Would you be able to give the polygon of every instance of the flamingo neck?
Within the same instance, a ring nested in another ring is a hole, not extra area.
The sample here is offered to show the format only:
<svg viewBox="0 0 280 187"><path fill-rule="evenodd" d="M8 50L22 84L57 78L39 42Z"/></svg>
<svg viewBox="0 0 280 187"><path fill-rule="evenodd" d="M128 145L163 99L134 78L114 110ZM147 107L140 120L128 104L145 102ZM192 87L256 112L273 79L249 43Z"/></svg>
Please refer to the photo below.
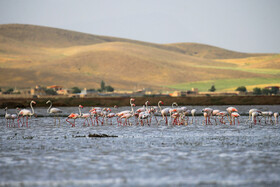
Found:
<svg viewBox="0 0 280 187"><path fill-rule="evenodd" d="M158 102L158 106L161 112L162 108L161 110L160 102Z"/></svg>
<svg viewBox="0 0 280 187"><path fill-rule="evenodd" d="M34 109L32 105L32 103L31 101L30 106L32 111L31 115L34 115Z"/></svg>
<svg viewBox="0 0 280 187"><path fill-rule="evenodd" d="M81 110L79 106L78 110L79 108L79 114L81 117Z"/></svg>
<svg viewBox="0 0 280 187"><path fill-rule="evenodd" d="M50 112L50 110L52 106L52 102L50 102L50 105L47 111L49 114Z"/></svg>

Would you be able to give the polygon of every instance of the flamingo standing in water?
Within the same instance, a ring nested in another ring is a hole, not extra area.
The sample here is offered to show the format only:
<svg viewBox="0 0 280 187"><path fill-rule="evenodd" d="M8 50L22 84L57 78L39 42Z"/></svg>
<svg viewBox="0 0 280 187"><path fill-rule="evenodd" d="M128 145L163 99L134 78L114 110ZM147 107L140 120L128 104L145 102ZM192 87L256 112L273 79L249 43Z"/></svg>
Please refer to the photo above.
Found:
<svg viewBox="0 0 280 187"><path fill-rule="evenodd" d="M18 114L20 110L17 106L16 110L16 114L11 114L11 119L13 122L13 127L15 127L15 123L14 120L18 118Z"/></svg>
<svg viewBox="0 0 280 187"><path fill-rule="evenodd" d="M81 116L81 112L80 107L81 106L80 104L78 108L79 110L79 114L75 113L71 113L67 118L66 120L70 125L71 123L72 127L75 127L75 120ZM74 122L72 123L68 120L70 119L74 119Z"/></svg>
<svg viewBox="0 0 280 187"><path fill-rule="evenodd" d="M229 107L226 109L229 114L229 120L231 126L232 124L233 118L231 114L234 112L238 112L238 110L234 107Z"/></svg>
<svg viewBox="0 0 280 187"><path fill-rule="evenodd" d="M275 119L275 124L278 124L278 120L279 114L280 113L276 112L273 114Z"/></svg>
<svg viewBox="0 0 280 187"><path fill-rule="evenodd" d="M28 117L32 117L30 116L34 115L33 103L34 104L36 104L36 102L32 100L30 103L30 105L32 112L30 110L24 109L20 110L18 116L20 116L17 121L18 123L18 127L20 127L19 123L20 119L26 117L26 127L28 127Z"/></svg>
<svg viewBox="0 0 280 187"><path fill-rule="evenodd" d="M91 118L91 114L89 113L81 113L81 110L80 113L80 118L81 118L85 119L83 125L84 126L85 126L85 122L87 122L88 126L90 126L88 119L89 117L91 119L92 125L93 123ZM83 109L83 106L81 105L79 105L79 108Z"/></svg>
<svg viewBox="0 0 280 187"><path fill-rule="evenodd" d="M52 114L54 114L55 126L56 124L56 119L58 116L59 124L60 126L60 119L58 115L58 114L62 113L62 110L61 110L57 108L52 108L52 102L49 100L45 103L48 104L50 103L50 105L47 111L47 113Z"/></svg>
<svg viewBox="0 0 280 187"><path fill-rule="evenodd" d="M235 126L235 118L237 118L238 124L240 124L239 119L240 115L236 112L232 112L231 115L231 116L233 120Z"/></svg>
<svg viewBox="0 0 280 187"><path fill-rule="evenodd" d="M196 109L192 109L191 111L192 117L192 125L193 123L193 122L195 118L195 114L197 110Z"/></svg>
<svg viewBox="0 0 280 187"><path fill-rule="evenodd" d="M135 104L133 102L136 100L132 98L131 97L130 102L131 110L125 110L118 113L116 113L118 125L122 123L122 122L123 121L119 120L124 114L129 113L133 111L134 111L133 108L134 106L135 108Z"/></svg>
<svg viewBox="0 0 280 187"><path fill-rule="evenodd" d="M8 109L6 106L5 110L5 114L6 124L7 127L10 127L10 121L12 118L11 119L11 114L8 114Z"/></svg>
<svg viewBox="0 0 280 187"><path fill-rule="evenodd" d="M123 125L127 125L131 123L129 123L129 117L130 119L133 115L134 117L134 111L133 107L136 105L132 103L131 105L132 107L131 106L132 110L132 111L124 113L123 114L120 118L123 119L125 119L124 123L123 124Z"/></svg>
<svg viewBox="0 0 280 187"><path fill-rule="evenodd" d="M202 111L205 118L205 122L206 126L208 121L208 124L212 124L210 120L212 113L213 109L211 108L204 108Z"/></svg>
<svg viewBox="0 0 280 187"><path fill-rule="evenodd" d="M214 117L214 119L217 126L217 116L218 116L220 112L221 111L216 109L212 111L212 114Z"/></svg>
<svg viewBox="0 0 280 187"><path fill-rule="evenodd" d="M158 106L160 110L161 115L162 115L163 120L165 120L166 124L168 124L168 120L167 117L169 113L169 110L172 108L167 107L169 108L166 108L162 109L161 106L163 103L164 102L160 101L158 102Z"/></svg>

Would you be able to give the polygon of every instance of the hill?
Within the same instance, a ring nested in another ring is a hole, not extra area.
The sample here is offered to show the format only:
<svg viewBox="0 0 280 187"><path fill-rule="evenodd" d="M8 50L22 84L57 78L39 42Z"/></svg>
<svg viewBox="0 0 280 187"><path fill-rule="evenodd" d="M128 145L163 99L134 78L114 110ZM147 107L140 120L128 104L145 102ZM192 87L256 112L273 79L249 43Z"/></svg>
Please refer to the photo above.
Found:
<svg viewBox="0 0 280 187"><path fill-rule="evenodd" d="M254 79L279 80L279 55L269 54L252 54L235 52L207 45L190 43L172 44L156 44L120 38L93 35L60 29L30 25L10 24L12 25L0 25L0 87L29 87L37 84L44 85L51 85L55 84L70 87L74 86L92 88L98 88L102 80L118 89L132 89L146 88L163 89L161 88L191 89L183 85L200 81L222 80L233 79ZM254 64L257 60L259 65Z"/></svg>

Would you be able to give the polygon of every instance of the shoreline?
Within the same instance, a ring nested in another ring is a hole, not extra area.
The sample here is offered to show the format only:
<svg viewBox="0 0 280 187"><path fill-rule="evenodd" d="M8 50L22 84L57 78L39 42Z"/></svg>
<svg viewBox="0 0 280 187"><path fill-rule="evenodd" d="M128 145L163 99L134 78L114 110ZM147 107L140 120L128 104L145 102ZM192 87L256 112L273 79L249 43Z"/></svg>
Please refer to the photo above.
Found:
<svg viewBox="0 0 280 187"><path fill-rule="evenodd" d="M212 105L280 105L280 96L196 96L174 97L163 97L165 96L157 97L148 96L144 97L133 97L131 98L135 98L135 103L137 106L141 106L148 100L150 103L150 105L157 106L158 101L163 101L165 105L172 105L173 102L177 102L179 106L192 105L201 105L199 106ZM14 108L18 107L23 108L29 106L31 100L36 101L36 106L41 107L46 107L46 101L50 100L58 107L63 106L68 107L81 105L86 106L98 106L113 107L114 105L121 106L129 106L129 100L131 97L102 97L80 98L71 98L67 97L63 98L59 97L28 98L0 98L0 108L6 108L4 107Z"/></svg>

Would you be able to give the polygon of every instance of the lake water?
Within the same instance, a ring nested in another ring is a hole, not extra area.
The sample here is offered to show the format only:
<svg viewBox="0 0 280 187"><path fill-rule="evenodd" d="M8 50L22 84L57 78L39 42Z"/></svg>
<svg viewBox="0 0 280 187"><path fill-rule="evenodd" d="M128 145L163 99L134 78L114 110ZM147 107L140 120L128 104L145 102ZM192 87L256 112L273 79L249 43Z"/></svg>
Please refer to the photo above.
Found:
<svg viewBox="0 0 280 187"><path fill-rule="evenodd" d="M82 127L82 119L77 120L77 126L72 128L65 121L65 117L61 119L61 127L54 126L53 118L48 117L32 118L29 127L13 128L6 127L3 117L1 118L0 133L0 186L144 186L205 185L214 186L218 185L255 186L280 185L280 125L264 125L254 125L251 129L246 122L248 116L240 116L241 125L203 125L204 117L197 117L196 124L185 126L168 126L164 124L147 126L118 126L114 120L113 125ZM280 111L280 106L235 106L242 112L247 113L249 108L260 108L264 110ZM87 135L94 134L105 134L119 136L114 138L91 138ZM77 108L69 107L63 109L66 113L77 112ZM34 109L40 114L45 115L46 108ZM219 109L225 110L224 106L219 106ZM126 108L118 108L122 110Z"/></svg>

